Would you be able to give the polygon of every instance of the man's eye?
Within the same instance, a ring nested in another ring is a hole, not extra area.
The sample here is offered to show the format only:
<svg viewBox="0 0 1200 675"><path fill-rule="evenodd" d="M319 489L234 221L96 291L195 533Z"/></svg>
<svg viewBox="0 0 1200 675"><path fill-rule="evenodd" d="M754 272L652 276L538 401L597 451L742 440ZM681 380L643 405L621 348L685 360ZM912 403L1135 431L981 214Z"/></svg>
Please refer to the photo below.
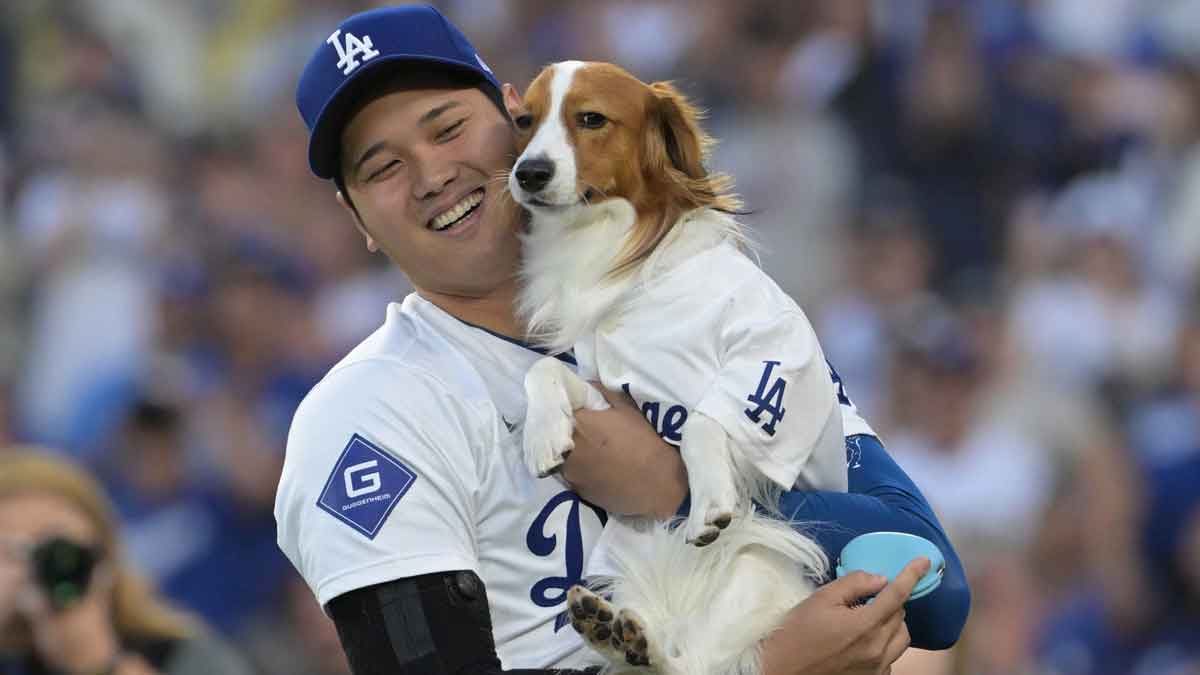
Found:
<svg viewBox="0 0 1200 675"><path fill-rule="evenodd" d="M378 169L369 174L367 178L368 181L372 181L381 176L400 163L399 160L391 160Z"/></svg>
<svg viewBox="0 0 1200 675"><path fill-rule="evenodd" d="M608 120L603 114L596 112L583 112L578 114L577 119L579 126L589 129L597 129L601 128L607 124Z"/></svg>
<svg viewBox="0 0 1200 675"><path fill-rule="evenodd" d="M533 120L533 116L527 113L517 116L514 120L514 124L518 129L523 131L527 130L532 126Z"/></svg>
<svg viewBox="0 0 1200 675"><path fill-rule="evenodd" d="M461 128L465 120L459 120L439 133L437 137L440 140L444 140L448 138Z"/></svg>

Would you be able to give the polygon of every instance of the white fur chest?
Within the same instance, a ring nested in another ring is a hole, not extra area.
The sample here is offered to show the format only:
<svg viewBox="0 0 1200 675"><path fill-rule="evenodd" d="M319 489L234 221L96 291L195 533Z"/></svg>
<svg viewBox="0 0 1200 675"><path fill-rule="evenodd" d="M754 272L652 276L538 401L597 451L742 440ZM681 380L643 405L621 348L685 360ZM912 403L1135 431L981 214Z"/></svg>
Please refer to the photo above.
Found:
<svg viewBox="0 0 1200 675"><path fill-rule="evenodd" d="M563 212L533 216L529 231L522 236L524 256L520 272L522 288L517 300L517 311L530 330L530 339L556 352L568 351L586 333L595 329L601 320L615 308L636 283L633 278L614 280L608 275L622 252L622 246L633 226L635 217L632 205L622 199L613 199L596 206L572 207Z"/></svg>

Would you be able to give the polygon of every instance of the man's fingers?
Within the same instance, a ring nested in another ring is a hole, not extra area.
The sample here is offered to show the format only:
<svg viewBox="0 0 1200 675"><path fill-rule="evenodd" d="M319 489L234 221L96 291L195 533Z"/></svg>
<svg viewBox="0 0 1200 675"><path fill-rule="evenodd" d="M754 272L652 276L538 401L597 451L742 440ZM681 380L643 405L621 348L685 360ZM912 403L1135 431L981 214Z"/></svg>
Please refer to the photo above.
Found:
<svg viewBox="0 0 1200 675"><path fill-rule="evenodd" d="M918 557L907 564L894 580L879 592L869 609L874 612L878 621L882 622L902 608L917 583L930 569L930 561L924 557Z"/></svg>
<svg viewBox="0 0 1200 675"><path fill-rule="evenodd" d="M833 604L844 606L853 606L859 604L863 599L868 598L880 592L887 584L887 579L881 576L869 574L861 571L856 571L831 582L822 587L818 592L829 596Z"/></svg>
<svg viewBox="0 0 1200 675"><path fill-rule="evenodd" d="M887 667L889 673L891 664L895 663L905 652L910 644L910 635L903 619L903 611L898 614L900 618L895 629L891 631L890 638L884 652L884 658L883 662Z"/></svg>

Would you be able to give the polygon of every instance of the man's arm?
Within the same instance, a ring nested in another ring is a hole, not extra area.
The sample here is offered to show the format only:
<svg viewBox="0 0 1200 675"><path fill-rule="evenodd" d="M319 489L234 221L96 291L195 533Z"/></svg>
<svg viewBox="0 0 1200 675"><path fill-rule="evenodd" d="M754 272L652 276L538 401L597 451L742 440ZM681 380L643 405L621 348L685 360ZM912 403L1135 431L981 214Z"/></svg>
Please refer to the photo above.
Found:
<svg viewBox="0 0 1200 675"><path fill-rule="evenodd" d="M406 578L354 590L331 600L325 608L334 621L347 658L355 675L531 675L592 675L599 670L525 669L503 670L495 649L486 590L481 579L471 571L453 571Z"/></svg>
<svg viewBox="0 0 1200 675"><path fill-rule="evenodd" d="M503 669L495 650L486 592L482 581L471 571L455 571L407 578L354 590L330 600L325 609L334 621L354 675L596 675L598 667L581 670L557 669ZM909 644L903 620L903 600L929 566L923 559L910 564L891 586L881 578L858 573L826 585L788 613L781 628L763 643L763 675L850 675L858 673L879 673L896 660ZM875 595L876 601L867 607L860 604L862 598Z"/></svg>
<svg viewBox="0 0 1200 675"><path fill-rule="evenodd" d="M862 435L846 441L857 443L856 467L849 470L849 492L787 492L781 505L785 515L811 525L808 532L822 547L831 560L836 560L845 544L856 535L876 531L899 531L922 536L936 543L947 561L942 583L936 591L907 605L907 623L913 646L925 649L947 649L957 641L969 613L970 595L965 574L957 554L921 492L874 437ZM686 469L676 449L658 438L636 408L624 397L607 391L612 408L605 411L576 411L576 447L563 466L563 476L581 496L612 512L666 517L674 515L687 495Z"/></svg>
<svg viewBox="0 0 1200 675"><path fill-rule="evenodd" d="M631 515L650 515L659 519L666 519L675 515L688 492L687 471L677 448L663 441L627 397L599 388L613 407L603 411L575 410L575 448L567 458L562 468L562 476L585 498L612 513Z"/></svg>
<svg viewBox="0 0 1200 675"><path fill-rule="evenodd" d="M878 531L899 531L923 537L933 542L942 552L946 563L941 584L933 593L907 604L907 623L913 646L925 649L947 649L955 644L965 624L970 609L970 593L962 563L929 504L913 482L888 454L879 440L873 436L857 435L846 440L855 461L849 470L849 492L786 492L780 503L782 513L795 521L806 523L806 533L818 542L833 561L850 540L861 534Z"/></svg>

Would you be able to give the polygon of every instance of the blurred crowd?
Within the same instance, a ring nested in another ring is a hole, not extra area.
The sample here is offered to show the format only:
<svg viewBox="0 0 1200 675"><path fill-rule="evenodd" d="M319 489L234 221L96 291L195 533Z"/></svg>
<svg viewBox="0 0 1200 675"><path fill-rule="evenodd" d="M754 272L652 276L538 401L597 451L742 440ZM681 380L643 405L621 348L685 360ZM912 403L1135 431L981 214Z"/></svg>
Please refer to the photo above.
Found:
<svg viewBox="0 0 1200 675"><path fill-rule="evenodd" d="M721 141L710 164L735 176L763 265L804 305L853 398L953 532L973 583L974 607L963 642L947 655L913 655L908 668L921 673L1199 673L1200 658L1200 0L448 0L436 3L468 34L500 78L523 87L547 61L576 58L617 61L645 80L673 79L709 112L708 127ZM309 53L345 15L377 4L358 0L21 0L0 8L0 440L46 445L91 467L117 503L132 561L174 601L218 628L268 673L346 673L333 629L275 546L272 505L288 425L297 404L322 373L382 321L385 305L409 291L403 277L367 250L325 185L307 172L304 129L291 101L296 79Z"/></svg>

